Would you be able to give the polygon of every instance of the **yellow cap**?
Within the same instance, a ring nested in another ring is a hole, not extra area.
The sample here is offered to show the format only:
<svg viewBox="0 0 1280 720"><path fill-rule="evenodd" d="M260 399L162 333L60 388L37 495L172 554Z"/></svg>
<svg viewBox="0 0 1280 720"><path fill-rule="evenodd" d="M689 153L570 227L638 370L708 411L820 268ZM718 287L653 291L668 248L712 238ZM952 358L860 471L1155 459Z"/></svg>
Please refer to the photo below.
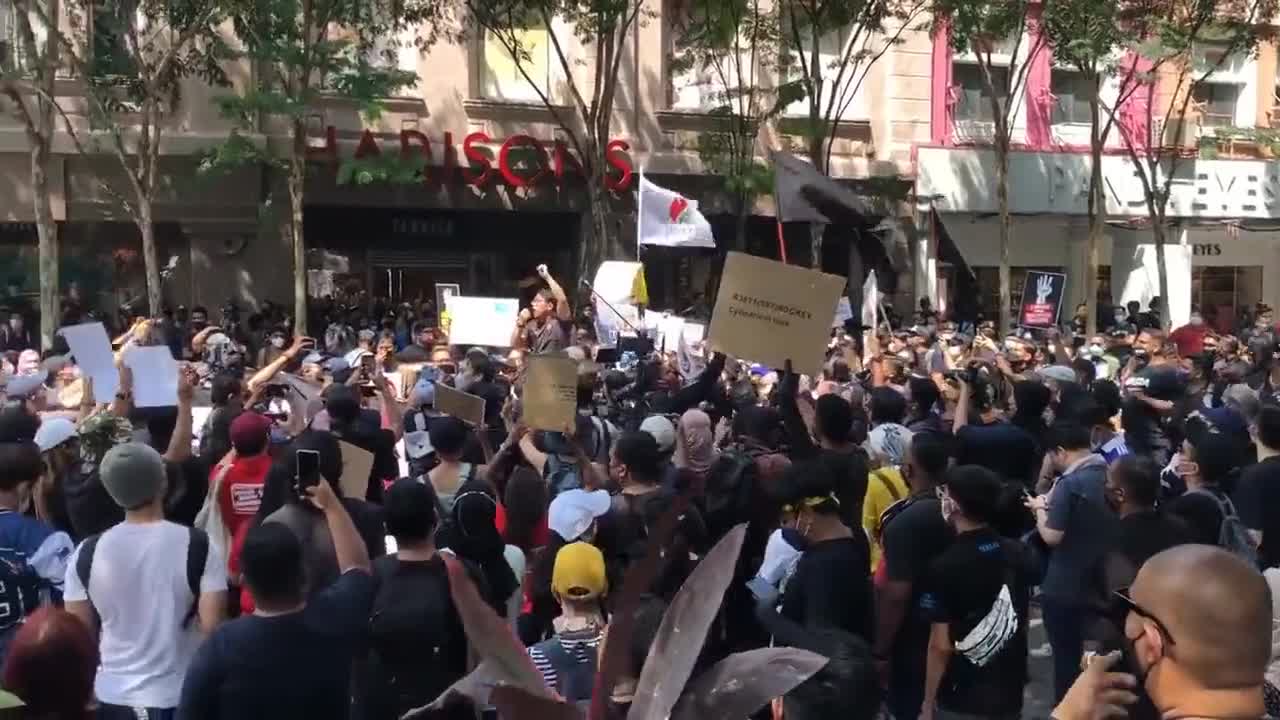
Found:
<svg viewBox="0 0 1280 720"><path fill-rule="evenodd" d="M605 594L608 586L603 555L596 546L583 542L573 542L560 548L555 557L551 589L560 598L576 600L590 600Z"/></svg>

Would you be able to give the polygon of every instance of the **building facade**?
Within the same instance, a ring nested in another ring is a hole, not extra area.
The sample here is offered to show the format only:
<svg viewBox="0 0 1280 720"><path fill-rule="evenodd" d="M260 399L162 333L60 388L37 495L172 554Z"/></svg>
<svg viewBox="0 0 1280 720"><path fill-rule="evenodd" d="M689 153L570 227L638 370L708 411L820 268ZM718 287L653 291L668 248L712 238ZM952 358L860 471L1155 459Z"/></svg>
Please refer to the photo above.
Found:
<svg viewBox="0 0 1280 720"><path fill-rule="evenodd" d="M416 84L387 101L387 111L371 122L340 97L323 97L306 120L314 159L306 190L305 233L313 294L351 285L398 300L428 294L436 282L458 282L466 293L514 293L538 263L547 262L557 274L569 274L586 204L582 179L575 176L572 155L561 157L563 134L541 96L569 105L562 69L551 52L551 37L574 44L566 50L573 57L593 56L570 31L554 22L552 28L529 28L521 41L532 50L522 73L502 45L478 32L462 42L439 41L424 51L410 48L415 37L404 37L393 62L418 76ZM289 207L280 175L248 167L229 176L206 177L197 172L200 152L225 140L231 128L214 105L219 90L191 82L184 86L181 110L166 122L162 189L155 208L166 304L217 308L230 299L248 308L269 300L288 305L292 296L291 253L282 228ZM734 231L732 202L697 152L699 138L714 122L715 78L675 68L673 53L680 4L674 0L644 0L652 16L634 27L621 63L619 88L612 118L609 164L618 233L634 252L634 172L698 198L716 228L718 252L731 247ZM62 286L73 282L100 308L145 305L139 235L120 205L121 176L113 156L80 153L63 133L55 143L53 206L59 229ZM845 179L898 178L907 186L914 174L913 148L930 140L932 40L926 32L909 27L870 69L845 113L832 152L831 175ZM6 114L0 116L0 283L34 302L38 284L28 151L23 129ZM402 143L431 147L426 181L395 185L338 183L331 161L369 152L399 153ZM701 290L716 252L645 250L651 289L673 306ZM803 152L798 103L759 132L757 156L778 148ZM777 254L772 198L764 196L751 209L746 250ZM59 86L61 105L92 136L73 79ZM507 157L514 145L540 153L547 172ZM804 229L787 228L787 239L794 256L808 244ZM285 135L265 124L258 142L287 146ZM231 67L228 73L238 87L251 82L250 67ZM848 38L835 32L819 49L836 53ZM534 171L541 179L533 188L513 183L508 168L520 179ZM592 68L575 62L571 71L589 81ZM1 30L14 33L11 14ZM911 285L898 288L910 302ZM778 83L786 78L762 77L761 82Z"/></svg>
<svg viewBox="0 0 1280 720"><path fill-rule="evenodd" d="M1166 257L1170 298L1166 298L1173 324L1181 324L1195 305L1224 331L1257 303L1280 304L1280 170L1267 139L1277 110L1276 45L1264 42L1254 54L1218 57L1215 46L1195 47L1196 66L1217 68L1194 87L1181 133L1156 127L1165 147L1182 148L1170 187ZM915 190L918 209L933 221L922 240L916 290L944 304L969 297L956 288L977 289L977 309L992 318L998 309L999 224L990 112L973 55L952 52L945 28L934 36L930 140L915 149ZM1037 44L1034 9L1029 27L1018 46L1016 64L1027 64L1025 84L1015 103L1009 170L1009 207L1011 216L1012 305L1020 299L1022 279L1029 268L1066 273L1068 309L1085 300L1088 226L1090 84L1077 72L1054 61L1051 48L1029 53ZM1102 306L1136 300L1144 305L1160 291L1144 186L1117 130L1111 132L1102 161L1106 225L1099 251L1098 300ZM1153 103L1158 124L1175 100L1168 78L1158 75L1151 85L1121 97L1116 111L1136 137L1146 137L1144 104ZM1098 92L1105 103L1116 106L1120 80L1108 77ZM992 57L996 66L1011 60L997 48Z"/></svg>

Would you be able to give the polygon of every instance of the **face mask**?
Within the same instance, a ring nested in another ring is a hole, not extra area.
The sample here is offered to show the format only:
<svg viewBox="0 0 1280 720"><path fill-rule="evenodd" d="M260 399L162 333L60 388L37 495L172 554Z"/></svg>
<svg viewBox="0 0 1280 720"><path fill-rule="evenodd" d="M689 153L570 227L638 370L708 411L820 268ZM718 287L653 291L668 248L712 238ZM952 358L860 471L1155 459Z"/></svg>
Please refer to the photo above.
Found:
<svg viewBox="0 0 1280 720"><path fill-rule="evenodd" d="M1131 673L1137 681L1135 687L1130 689L1139 697L1136 702L1126 708L1130 720L1157 720L1161 717L1146 689L1146 684L1151 668L1143 669L1138 659L1133 640L1125 636L1120 646L1122 655L1117 671ZM1121 631L1123 635L1123 620Z"/></svg>
<svg viewBox="0 0 1280 720"><path fill-rule="evenodd" d="M1196 315L1192 315L1190 318L1190 324L1193 326L1199 326L1203 324L1203 317Z"/></svg>
<svg viewBox="0 0 1280 720"><path fill-rule="evenodd" d="M949 524L956 511L956 506L954 500L948 495L944 494L940 501L941 514L944 521Z"/></svg>
<svg viewBox="0 0 1280 720"><path fill-rule="evenodd" d="M1127 318L1127 314L1123 312L1118 312L1114 314L1114 318L1117 323L1123 322Z"/></svg>
<svg viewBox="0 0 1280 720"><path fill-rule="evenodd" d="M1102 345L1098 344L1093 344L1088 347L1089 354L1095 357L1101 357L1104 353L1105 349Z"/></svg>
<svg viewBox="0 0 1280 720"><path fill-rule="evenodd" d="M910 361L912 358L912 353L908 350L904 350L897 353L897 357L904 361Z"/></svg>
<svg viewBox="0 0 1280 720"><path fill-rule="evenodd" d="M272 346L278 349L285 347L285 342L284 338L280 337L272 337L271 342Z"/></svg>

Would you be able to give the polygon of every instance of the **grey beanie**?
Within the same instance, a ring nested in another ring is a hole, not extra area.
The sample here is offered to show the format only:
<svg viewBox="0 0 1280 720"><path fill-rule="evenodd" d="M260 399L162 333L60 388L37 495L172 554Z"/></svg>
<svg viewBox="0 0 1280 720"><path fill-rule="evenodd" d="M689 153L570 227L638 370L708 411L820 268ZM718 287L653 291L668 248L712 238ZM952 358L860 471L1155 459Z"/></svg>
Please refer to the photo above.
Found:
<svg viewBox="0 0 1280 720"><path fill-rule="evenodd" d="M102 484L116 504L127 510L139 508L151 502L163 492L165 480L165 468L162 456L150 446L135 442L128 442L113 447L104 456L100 465L100 476Z"/></svg>

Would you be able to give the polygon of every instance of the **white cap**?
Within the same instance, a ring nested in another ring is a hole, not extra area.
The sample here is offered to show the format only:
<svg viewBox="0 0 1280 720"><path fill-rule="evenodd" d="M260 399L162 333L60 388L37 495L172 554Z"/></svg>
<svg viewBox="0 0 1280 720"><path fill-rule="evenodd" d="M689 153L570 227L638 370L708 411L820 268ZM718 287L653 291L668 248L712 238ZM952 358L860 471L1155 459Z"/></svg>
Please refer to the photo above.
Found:
<svg viewBox="0 0 1280 720"><path fill-rule="evenodd" d="M661 452L666 453L673 451L675 444L675 427L669 419L661 415L651 415L644 420L639 427L640 431L648 433L654 437Z"/></svg>
<svg viewBox="0 0 1280 720"><path fill-rule="evenodd" d="M762 563L757 575L776 587L784 579L792 567L800 558L802 552L789 542L782 529L778 528L770 536L767 543Z"/></svg>
<svg viewBox="0 0 1280 720"><path fill-rule="evenodd" d="M37 429L34 440L40 451L45 452L62 444L78 434L74 423L66 418L55 417L44 420Z"/></svg>
<svg viewBox="0 0 1280 720"><path fill-rule="evenodd" d="M603 490L587 491L580 489L571 489L558 494L551 502L548 511L548 527L567 542L575 542L591 525L595 519L605 514L609 509L611 502L608 492Z"/></svg>

